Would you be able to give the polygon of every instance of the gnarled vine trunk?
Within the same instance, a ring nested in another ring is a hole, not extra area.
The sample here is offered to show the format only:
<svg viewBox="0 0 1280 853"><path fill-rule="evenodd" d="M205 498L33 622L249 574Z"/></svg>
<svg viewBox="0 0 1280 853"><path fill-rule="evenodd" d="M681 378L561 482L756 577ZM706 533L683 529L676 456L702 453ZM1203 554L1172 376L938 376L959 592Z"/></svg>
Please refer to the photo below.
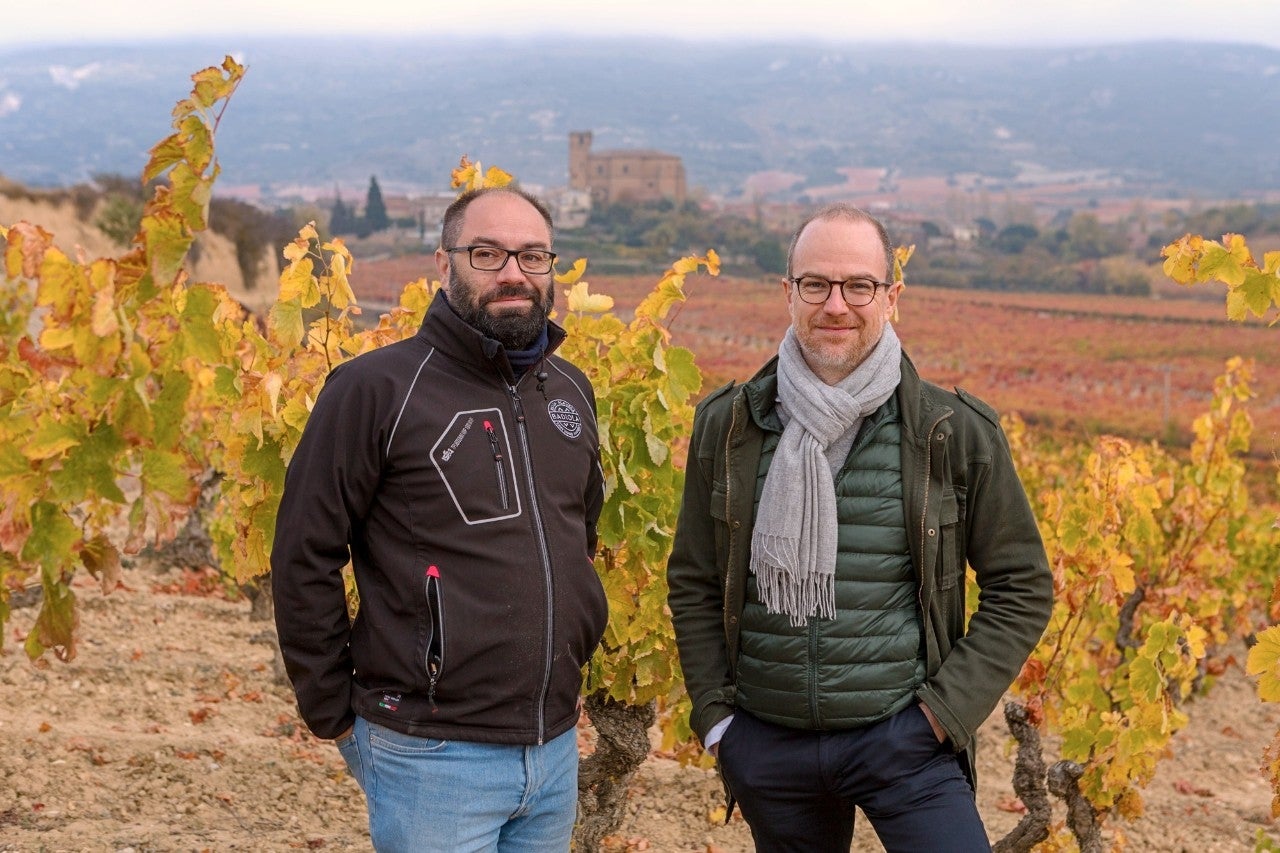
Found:
<svg viewBox="0 0 1280 853"><path fill-rule="evenodd" d="M1025 706L1014 702L1005 702L1004 716L1012 735L1018 743L1013 779L1013 787L1027 811L1017 826L993 846L993 853L1026 853L1048 837L1052 813L1045 782L1046 771L1042 755L1042 746L1038 730L1031 723Z"/></svg>
<svg viewBox="0 0 1280 853"><path fill-rule="evenodd" d="M1085 769L1078 762L1063 760L1053 765L1047 775L1049 791L1067 803L1067 825L1075 837L1081 853L1103 853L1104 847L1096 809L1079 789L1079 780Z"/></svg>
<svg viewBox="0 0 1280 853"><path fill-rule="evenodd" d="M579 768L578 820L574 833L574 850L578 853L591 853L600 849L601 840L619 827L624 816L628 786L636 771L648 756L650 749L648 730L656 718L656 703L651 701L643 705L630 705L611 699L600 691L587 696L585 702L586 712L598 735L595 752L582 761Z"/></svg>

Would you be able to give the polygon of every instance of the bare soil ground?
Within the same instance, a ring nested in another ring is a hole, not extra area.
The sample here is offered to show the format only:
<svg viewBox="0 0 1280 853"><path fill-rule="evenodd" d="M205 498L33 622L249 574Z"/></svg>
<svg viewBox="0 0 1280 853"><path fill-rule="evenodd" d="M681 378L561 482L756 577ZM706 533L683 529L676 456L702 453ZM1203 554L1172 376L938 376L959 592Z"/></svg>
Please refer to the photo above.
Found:
<svg viewBox="0 0 1280 853"><path fill-rule="evenodd" d="M298 722L289 689L273 680L269 623L249 621L249 602L225 599L210 575L133 568L125 572L125 585L106 598L90 585L77 588L82 609L81 644L75 661L32 666L22 651L22 640L35 617L35 606L15 607L0 662L0 851L208 851L369 850L362 796L332 745L313 739ZM1248 680L1235 665L1188 708L1191 720L1145 794L1147 814L1122 829L1130 851L1252 851L1260 829L1275 841L1280 835L1269 815L1271 792L1258 770L1264 746L1280 726L1280 707L1260 704ZM715 821L721 791L713 772L683 766L654 754L633 781L626 822L606 846L611 853L640 850L727 853L751 850L749 832L739 816L725 826ZM1003 836L1019 818L1009 782L1011 762L1008 736L997 713L984 729L979 804L992 839ZM860 824L855 851L881 850L865 822Z"/></svg>

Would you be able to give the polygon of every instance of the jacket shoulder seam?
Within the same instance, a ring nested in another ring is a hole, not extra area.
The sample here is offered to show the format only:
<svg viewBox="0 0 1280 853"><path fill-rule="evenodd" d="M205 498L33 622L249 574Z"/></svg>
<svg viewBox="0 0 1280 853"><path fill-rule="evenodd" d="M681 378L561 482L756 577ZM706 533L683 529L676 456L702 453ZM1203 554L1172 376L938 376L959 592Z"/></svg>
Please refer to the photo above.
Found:
<svg viewBox="0 0 1280 853"><path fill-rule="evenodd" d="M699 402L696 407L697 412L707 409L717 400L723 397L736 386L736 382L732 380L712 391Z"/></svg>
<svg viewBox="0 0 1280 853"><path fill-rule="evenodd" d="M966 391L957 385L955 391L956 396L970 408L992 424L995 428L1000 428L1000 421L999 416L995 409L985 402Z"/></svg>

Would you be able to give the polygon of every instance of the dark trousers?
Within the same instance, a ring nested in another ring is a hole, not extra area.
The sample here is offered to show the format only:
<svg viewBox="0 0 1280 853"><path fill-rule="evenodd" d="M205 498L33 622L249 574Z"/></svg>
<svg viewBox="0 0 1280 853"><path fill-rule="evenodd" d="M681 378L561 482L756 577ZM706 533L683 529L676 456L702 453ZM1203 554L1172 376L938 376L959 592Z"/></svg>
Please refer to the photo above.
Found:
<svg viewBox="0 0 1280 853"><path fill-rule="evenodd" d="M991 850L971 789L952 750L939 744L925 715L915 703L890 718L864 729L824 732L791 729L762 721L739 709L719 744L718 756L721 772L750 828L759 853L847 853L853 840L855 807L862 808L888 853L967 853Z"/></svg>

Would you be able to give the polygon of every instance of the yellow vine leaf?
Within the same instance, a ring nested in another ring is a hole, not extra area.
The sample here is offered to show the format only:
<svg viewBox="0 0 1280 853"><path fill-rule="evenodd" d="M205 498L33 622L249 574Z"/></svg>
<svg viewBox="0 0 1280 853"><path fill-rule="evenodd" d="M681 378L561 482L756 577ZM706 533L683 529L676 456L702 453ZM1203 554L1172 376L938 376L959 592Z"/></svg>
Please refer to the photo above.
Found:
<svg viewBox="0 0 1280 853"><path fill-rule="evenodd" d="M1280 279L1275 272L1268 272L1253 269L1245 271L1242 282L1228 293L1228 315L1230 319L1238 321L1244 319L1246 310L1259 318L1265 316L1271 305L1280 302Z"/></svg>
<svg viewBox="0 0 1280 853"><path fill-rule="evenodd" d="M709 249L705 257L705 261L708 274L715 276L719 274L721 263L718 253L713 249Z"/></svg>
<svg viewBox="0 0 1280 853"><path fill-rule="evenodd" d="M1189 284L1196 281L1197 260L1201 255L1205 241L1201 236L1188 234L1163 248L1161 254L1167 259L1163 265L1164 274L1178 283Z"/></svg>
<svg viewBox="0 0 1280 853"><path fill-rule="evenodd" d="M153 203L150 213L142 218L141 228L144 233L149 265L149 271L157 286L167 286L173 283L184 264L191 241L191 234L184 219L171 207ZM166 197L165 188L160 186L155 193L158 198Z"/></svg>
<svg viewBox="0 0 1280 853"><path fill-rule="evenodd" d="M567 306L569 311L584 313L603 313L609 311L613 308L614 302L612 298L606 295L589 293L587 281L579 281L567 293Z"/></svg>
<svg viewBox="0 0 1280 853"><path fill-rule="evenodd" d="M275 417L278 415L280 394L283 386L283 380L280 374L273 371L266 374L263 380L263 388L267 395L272 416Z"/></svg>
<svg viewBox="0 0 1280 853"><path fill-rule="evenodd" d="M496 167L490 167L485 174L484 182L486 186L504 186L508 185L514 181L513 176L506 172Z"/></svg>
<svg viewBox="0 0 1280 853"><path fill-rule="evenodd" d="M79 445L84 438L84 434L73 425L56 419L54 413L45 413L37 416L37 429L32 433L23 453L29 460L38 461L53 457L72 447Z"/></svg>
<svg viewBox="0 0 1280 853"><path fill-rule="evenodd" d="M1258 694L1263 701L1272 702L1280 701L1280 625L1273 625L1257 635L1257 642L1249 652L1247 659L1246 671L1249 675L1258 676Z"/></svg>
<svg viewBox="0 0 1280 853"><path fill-rule="evenodd" d="M466 191L488 187L497 187L506 186L512 183L514 179L512 175L496 167L491 167L486 173L479 161L473 162L464 154L460 160L459 165L451 172L451 186Z"/></svg>
<svg viewBox="0 0 1280 853"><path fill-rule="evenodd" d="M569 270L555 275L555 281L560 284L567 285L574 285L580 280L585 271L587 262L585 258L578 258Z"/></svg>
<svg viewBox="0 0 1280 853"><path fill-rule="evenodd" d="M328 298L331 305L339 311L355 306L356 300L348 279L351 257L340 239L336 239L331 243L327 243L322 247L331 252L331 268L325 282L328 288Z"/></svg>
<svg viewBox="0 0 1280 853"><path fill-rule="evenodd" d="M106 536L98 535L85 542L80 552L80 556L87 571L99 581L103 594L107 594L115 590L122 578L121 554Z"/></svg>
<svg viewBox="0 0 1280 853"><path fill-rule="evenodd" d="M19 222L11 227L6 235L8 246L6 253L6 274L12 278L24 277L30 279L36 278L46 252L52 248L54 235L42 228L29 223Z"/></svg>
<svg viewBox="0 0 1280 853"><path fill-rule="evenodd" d="M54 317L60 319L75 314L76 299L83 282L83 268L71 260L58 249L50 249L44 253L39 268L39 281L36 291L36 305L50 306Z"/></svg>
<svg viewBox="0 0 1280 853"><path fill-rule="evenodd" d="M691 256L686 256L676 261L671 267L672 271L682 276L687 274L696 270L703 259Z"/></svg>
<svg viewBox="0 0 1280 853"><path fill-rule="evenodd" d="M319 302L320 294L318 283L313 273L314 267L312 259L304 255L292 261L281 274L280 283L279 300L283 302L297 301L302 308L312 307Z"/></svg>
<svg viewBox="0 0 1280 853"><path fill-rule="evenodd" d="M93 294L93 304L91 322L91 328L94 334L103 337L115 334L119 329L119 322L116 313L116 295L113 266L108 263L100 262L94 264L90 270Z"/></svg>
<svg viewBox="0 0 1280 853"><path fill-rule="evenodd" d="M907 246L899 246L894 248L894 259L892 281L901 283L904 279L904 269L913 254L916 246L912 244Z"/></svg>
<svg viewBox="0 0 1280 853"><path fill-rule="evenodd" d="M305 338L306 332L301 306L297 300L279 301L270 308L268 314L268 326L276 341L291 349L298 347Z"/></svg>
<svg viewBox="0 0 1280 853"><path fill-rule="evenodd" d="M189 169L198 174L202 173L213 162L213 140L211 132L198 115L189 115L180 121L178 138Z"/></svg>
<svg viewBox="0 0 1280 853"><path fill-rule="evenodd" d="M1207 240L1200 263L1197 276L1200 280L1217 279L1224 282L1233 288L1240 286L1243 282L1248 268L1256 266L1241 234L1226 234L1223 245Z"/></svg>
<svg viewBox="0 0 1280 853"><path fill-rule="evenodd" d="M176 134L161 141L150 149L150 159L142 174L142 180L147 183L183 159L184 151L180 140Z"/></svg>
<svg viewBox="0 0 1280 853"><path fill-rule="evenodd" d="M39 340L41 347L50 351L55 351L73 347L76 340L75 332L72 328L64 327L47 327L40 333Z"/></svg>

